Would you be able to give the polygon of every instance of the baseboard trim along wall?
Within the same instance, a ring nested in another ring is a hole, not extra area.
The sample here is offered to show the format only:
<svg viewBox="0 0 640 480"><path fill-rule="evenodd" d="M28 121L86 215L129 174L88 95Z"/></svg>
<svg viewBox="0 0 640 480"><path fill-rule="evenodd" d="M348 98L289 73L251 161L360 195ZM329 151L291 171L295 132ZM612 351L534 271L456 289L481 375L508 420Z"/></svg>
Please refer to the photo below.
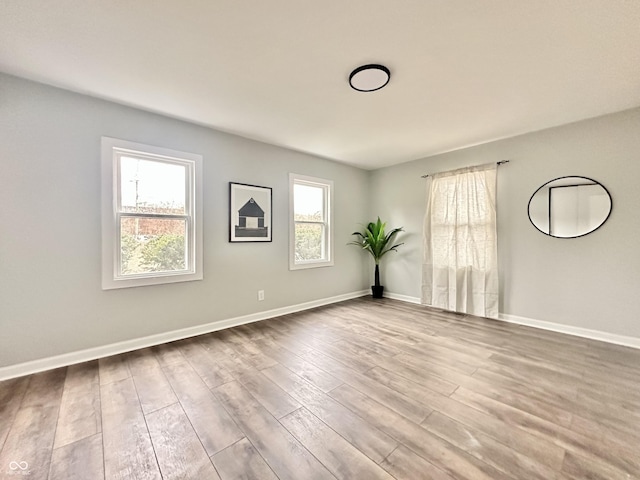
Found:
<svg viewBox="0 0 640 480"><path fill-rule="evenodd" d="M409 303L417 304L421 304L421 302L420 298L416 297L414 297L398 294L391 292L384 292L382 297L403 301Z"/></svg>
<svg viewBox="0 0 640 480"><path fill-rule="evenodd" d="M279 308L182 329L124 341L116 343L83 350L8 366L0 368L0 381L79 363L170 342L205 334L224 329L293 313L368 295L370 291L363 290Z"/></svg>
<svg viewBox="0 0 640 480"><path fill-rule="evenodd" d="M619 345L640 349L640 338L626 336L605 332L551 322L538 320L514 315L501 313L496 320L566 334ZM415 304L421 304L420 298L403 295L390 292L385 292L383 297Z"/></svg>
<svg viewBox="0 0 640 480"><path fill-rule="evenodd" d="M609 343L640 349L640 338L626 336L600 331L551 322L527 318L509 314L499 314L498 320L511 323L552 331Z"/></svg>
<svg viewBox="0 0 640 480"><path fill-rule="evenodd" d="M354 292L261 312L168 332L69 353L8 366L0 368L0 381L105 357L205 334L224 329L280 316L368 295L371 293L367 290ZM640 338L626 336L534 319L508 314L500 314L496 320L610 343L640 349ZM385 291L384 297L414 304L422 304L419 298Z"/></svg>

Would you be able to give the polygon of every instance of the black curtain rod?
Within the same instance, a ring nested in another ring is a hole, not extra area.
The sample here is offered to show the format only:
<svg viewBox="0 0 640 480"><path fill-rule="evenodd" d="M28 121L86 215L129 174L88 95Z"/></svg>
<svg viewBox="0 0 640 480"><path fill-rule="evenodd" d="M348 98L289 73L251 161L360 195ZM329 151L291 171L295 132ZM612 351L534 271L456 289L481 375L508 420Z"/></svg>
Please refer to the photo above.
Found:
<svg viewBox="0 0 640 480"><path fill-rule="evenodd" d="M510 160L502 160L497 162L495 164L499 166L510 162ZM426 178L430 176L429 174L424 174L426 175L422 175L421 178Z"/></svg>

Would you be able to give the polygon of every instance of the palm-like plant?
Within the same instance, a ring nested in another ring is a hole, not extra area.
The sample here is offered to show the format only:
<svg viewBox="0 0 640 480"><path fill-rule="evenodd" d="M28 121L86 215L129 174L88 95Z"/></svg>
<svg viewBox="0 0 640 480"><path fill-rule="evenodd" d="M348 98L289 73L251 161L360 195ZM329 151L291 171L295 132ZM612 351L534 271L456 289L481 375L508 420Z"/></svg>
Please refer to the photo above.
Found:
<svg viewBox="0 0 640 480"><path fill-rule="evenodd" d="M375 263L375 283L372 289L374 298L382 298L382 288L380 284L379 265L381 258L387 253L391 251L397 251L397 248L404 243L393 244L395 238L398 233L403 231L402 227L393 229L389 233L385 233L386 223L383 223L378 216L377 222L369 222L364 232L355 232L352 234L360 238L348 244L358 246L370 253L374 259Z"/></svg>

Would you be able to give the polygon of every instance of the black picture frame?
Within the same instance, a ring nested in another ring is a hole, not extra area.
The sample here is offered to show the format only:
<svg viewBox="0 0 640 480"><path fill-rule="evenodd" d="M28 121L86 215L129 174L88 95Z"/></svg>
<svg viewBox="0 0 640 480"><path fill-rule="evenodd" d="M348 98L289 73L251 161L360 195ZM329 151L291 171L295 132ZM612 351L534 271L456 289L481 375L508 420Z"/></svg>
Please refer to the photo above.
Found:
<svg viewBox="0 0 640 480"><path fill-rule="evenodd" d="M236 243L259 242L272 242L272 188L242 183L229 182L229 242Z"/></svg>

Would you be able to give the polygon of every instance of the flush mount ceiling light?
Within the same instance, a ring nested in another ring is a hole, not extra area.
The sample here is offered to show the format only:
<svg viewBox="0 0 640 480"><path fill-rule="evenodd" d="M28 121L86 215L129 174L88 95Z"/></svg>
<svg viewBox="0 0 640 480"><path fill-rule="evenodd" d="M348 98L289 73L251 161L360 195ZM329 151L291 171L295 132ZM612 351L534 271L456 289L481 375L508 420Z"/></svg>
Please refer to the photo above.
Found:
<svg viewBox="0 0 640 480"><path fill-rule="evenodd" d="M358 67L349 75L349 83L352 88L358 91L369 92L378 90L384 87L390 80L390 73L389 69L382 65L376 64L370 64Z"/></svg>

